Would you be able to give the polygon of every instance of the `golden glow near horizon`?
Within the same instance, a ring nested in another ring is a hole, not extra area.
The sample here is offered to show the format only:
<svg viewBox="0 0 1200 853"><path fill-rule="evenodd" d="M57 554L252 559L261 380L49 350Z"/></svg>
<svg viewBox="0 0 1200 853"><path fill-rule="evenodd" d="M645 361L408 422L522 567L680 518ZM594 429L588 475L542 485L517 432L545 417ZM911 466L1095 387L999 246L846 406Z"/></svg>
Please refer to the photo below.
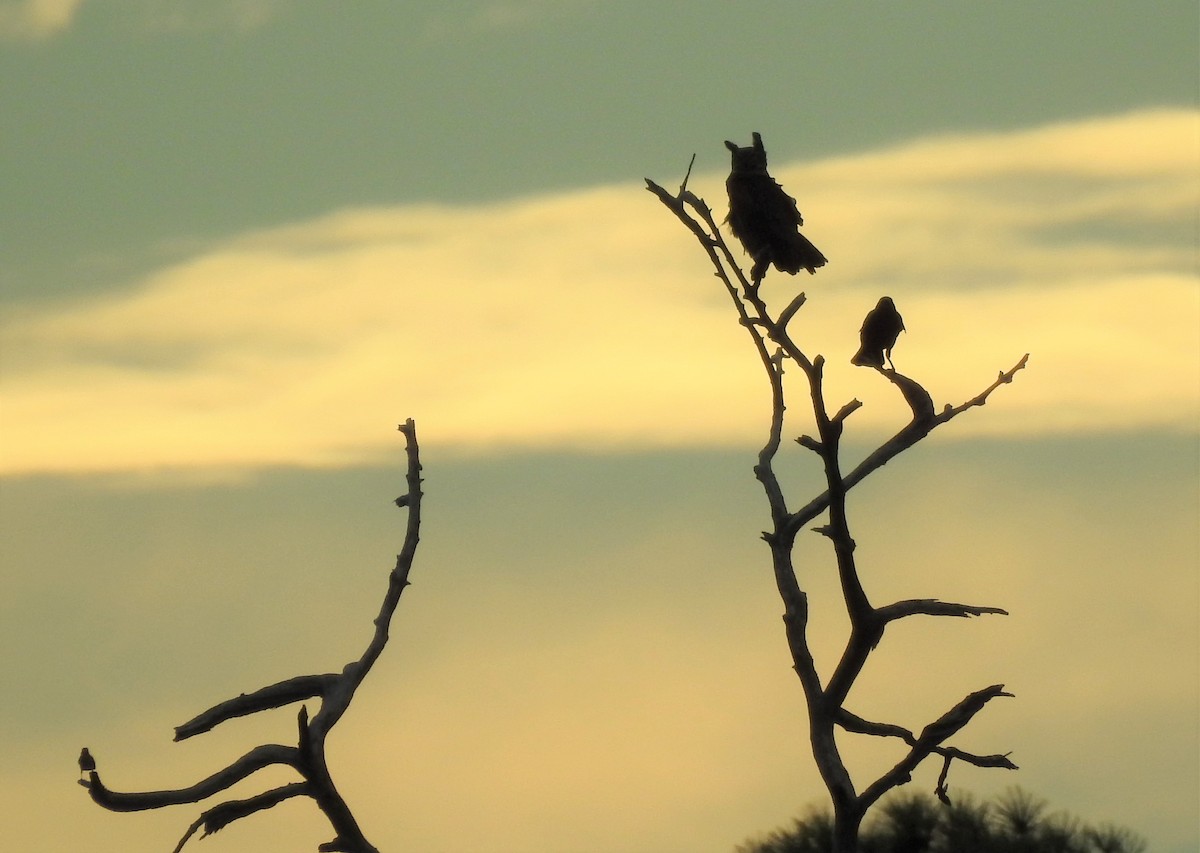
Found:
<svg viewBox="0 0 1200 853"><path fill-rule="evenodd" d="M388 424L413 415L439 443L466 448L541 446L694 446L757 440L765 398L758 368L722 291L687 232L637 185L620 185L473 207L358 208L240 237L156 270L110 295L33 308L5 322L3 474L342 464L368 459L393 441ZM1030 366L1000 409L955 431L1030 435L1072 430L1196 427L1200 384L1200 311L1194 245L1107 241L1086 231L1114 224L1146 231L1191 220L1200 191L1196 149L1200 115L1160 110L1054 125L1020 132L932 138L880 151L773 169L805 210L810 235L833 261L815 277L769 274L764 292L777 305L802 288L810 299L793 323L804 346L827 357L830 400L857 396L867 404L850 421L851 430L883 431L904 416L887 382L848 363L863 315L881 293L893 294L909 328L896 347L897 367L925 384L938 404L962 402L1030 351ZM723 170L694 176L692 185L719 213L724 210Z"/></svg>

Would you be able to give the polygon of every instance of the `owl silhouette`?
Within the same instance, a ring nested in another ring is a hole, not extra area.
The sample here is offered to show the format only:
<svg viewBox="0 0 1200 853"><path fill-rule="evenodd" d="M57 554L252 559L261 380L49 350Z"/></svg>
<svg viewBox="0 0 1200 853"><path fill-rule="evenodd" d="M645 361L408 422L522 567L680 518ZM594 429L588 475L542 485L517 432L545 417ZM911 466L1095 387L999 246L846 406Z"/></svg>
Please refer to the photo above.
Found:
<svg viewBox="0 0 1200 853"><path fill-rule="evenodd" d="M796 274L803 268L811 274L827 263L827 259L798 229L804 222L795 201L768 172L766 152L759 132L753 132L753 146L741 147L730 141L724 143L731 153L731 171L726 183L729 200L729 213L726 221L753 261L751 277L755 283L760 282L771 264L783 273Z"/></svg>

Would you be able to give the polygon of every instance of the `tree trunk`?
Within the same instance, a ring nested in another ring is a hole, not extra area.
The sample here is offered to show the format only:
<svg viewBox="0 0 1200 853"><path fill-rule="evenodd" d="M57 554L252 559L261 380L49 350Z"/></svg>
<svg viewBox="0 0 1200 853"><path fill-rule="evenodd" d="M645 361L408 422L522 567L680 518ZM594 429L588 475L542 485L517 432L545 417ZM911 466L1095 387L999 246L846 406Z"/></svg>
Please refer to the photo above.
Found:
<svg viewBox="0 0 1200 853"><path fill-rule="evenodd" d="M858 853L858 842L859 832L863 815L858 811L845 808L835 808L833 835L832 853Z"/></svg>

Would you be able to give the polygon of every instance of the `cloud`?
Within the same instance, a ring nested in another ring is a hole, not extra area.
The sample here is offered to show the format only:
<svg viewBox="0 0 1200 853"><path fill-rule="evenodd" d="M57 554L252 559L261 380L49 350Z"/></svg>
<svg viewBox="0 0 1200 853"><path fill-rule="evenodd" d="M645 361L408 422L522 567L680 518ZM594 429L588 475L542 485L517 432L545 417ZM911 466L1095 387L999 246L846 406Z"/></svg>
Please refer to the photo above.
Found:
<svg viewBox="0 0 1200 853"><path fill-rule="evenodd" d="M276 15L283 0L133 0L128 2L102 4L98 7L125 16L139 29L154 32L175 32L231 29L240 32L255 29L263 25ZM73 25L85 0L0 0L0 39L19 40L40 40L57 35Z"/></svg>
<svg viewBox="0 0 1200 853"><path fill-rule="evenodd" d="M137 25L152 32L188 32L222 30L241 32L257 29L271 20L279 11L283 0L143 0L138 7Z"/></svg>
<svg viewBox="0 0 1200 853"><path fill-rule="evenodd" d="M37 40L51 36L69 27L82 4L84 0L5 0L0 6L0 39L25 40Z"/></svg>
<svg viewBox="0 0 1200 853"><path fill-rule="evenodd" d="M434 17L426 22L425 33L427 37L437 40L457 40L465 34L476 36L494 34L498 32L536 29L550 22L577 15L595 5L594 0L485 0L474 4L468 9L439 9Z"/></svg>
<svg viewBox="0 0 1200 853"><path fill-rule="evenodd" d="M626 184L470 207L408 206L348 210L239 237L161 269L100 298L12 311L3 326L3 468L8 473L353 464L394 448L393 423L415 416L429 439L461 448L691 446L760 441L767 408L766 387L749 342L690 235L638 185ZM864 402L849 429L880 434L903 422L903 405L880 376L848 364L863 315L882 292L894 296L909 328L894 351L899 368L924 382L939 405L970 398L1029 351L1031 366L986 409L963 417L953 434L1036 434L1155 427L1195 430L1200 382L1200 298L1196 275L1194 217L1200 174L1195 145L1200 119L1194 112L1156 111L999 134L935 138L861 155L774 167L786 187L801 197L810 235L832 260L815 278L769 275L763 293L777 307L802 287L811 297L792 325L804 347L825 354L831 404L857 397ZM723 209L722 173L695 176L691 187ZM797 405L795 433L810 429Z"/></svg>

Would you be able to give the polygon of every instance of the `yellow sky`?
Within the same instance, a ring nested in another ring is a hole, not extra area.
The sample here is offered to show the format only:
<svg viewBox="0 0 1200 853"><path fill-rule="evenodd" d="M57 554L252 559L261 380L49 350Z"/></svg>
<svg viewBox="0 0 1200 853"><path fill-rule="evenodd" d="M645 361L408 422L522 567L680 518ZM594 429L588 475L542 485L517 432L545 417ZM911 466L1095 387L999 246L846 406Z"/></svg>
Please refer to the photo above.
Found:
<svg viewBox="0 0 1200 853"><path fill-rule="evenodd" d="M329 743L334 777L372 841L383 850L591 853L726 853L747 834L779 825L824 794L807 750L802 693L790 668L765 549L755 534L766 518L744 454L733 452L656 465L652 456L564 463L530 458L492 467L427 458L429 513L413 578L396 615L390 644ZM1181 845L1191 836L1181 819L1192 807L1195 686L1195 484L1176 458L1184 439L1157 455L1103 441L1033 449L1018 440L990 450L931 441L919 458L894 462L850 495L862 580L876 603L923 595L1008 608L1009 617L908 620L891 628L849 699L856 713L919 728L971 691L1001 681L1017 696L991 704L954 743L984 753L1013 750L1016 773L955 766L951 792L985 796L1016 783L1091 822L1114 821ZM15 715L26 733L0 770L0 791L24 819L0 828L0 839L65 851L90 838L96 850L159 849L174 842L199 811L196 806L121 816L97 809L73 783L78 746L90 745L106 782L119 790L176 787L203 777L258 743L290 740L296 707L228 722L202 737L173 745L170 728L219 700L301 672L335 671L362 648L385 580L398 514L376 487L353 489L327 472L300 475L264 475L259 486L226 486L207 502L185 488L75 494L57 541L74 541L91 562L52 606L72 616L36 633L40 656L62 649L58 666L30 665L35 696L69 674L72 702ZM312 804L300 801L234 825L196 849L223 852L310 849L329 833ZM808 534L796 549L801 577L814 605L813 646L823 674L832 670L845 631L827 542ZM872 739L845 737L842 742L860 784L898 756ZM260 775L231 792L244 797L288 776ZM917 773L915 788L930 791L939 768L935 763ZM1147 792L1129 782L1152 775L1173 783ZM808 458L797 448L782 461L790 473Z"/></svg>
<svg viewBox="0 0 1200 853"><path fill-rule="evenodd" d="M86 742L116 789L171 787L208 774L253 744L290 737L294 710L232 723L189 744L171 745L170 728L219 700L296 673L336 668L358 653L396 542L395 482L367 490L349 463L397 463L397 421L416 417L425 445L430 508L416 571L385 654L329 745L338 785L381 850L727 851L747 834L781 824L821 792L806 749L801 693L789 671L764 549L756 536L767 520L743 450L760 442L767 412L762 370L691 236L639 185L627 184L473 207L354 208L206 247L99 298L31 304L4 317L0 458L12 536L5 546L14 715L27 730L0 768L0 792L25 821L0 823L0 845L143 850L175 842L196 810L117 816L96 808L72 783L74 754ZM830 405L856 396L866 404L848 422L851 442L895 429L906 413L888 382L848 363L863 315L883 292L893 296L909 327L894 350L898 368L925 383L938 404L969 399L1029 351L1029 368L977 411L854 490L850 501L865 581L875 601L922 595L1007 607L1011 618L919 621L890 633L853 696L855 710L919 726L974 689L1004 680L1018 696L989 708L962 737L963 749L1016 750L1019 775L956 769L952 784L985 794L1018 783L1091 820L1112 819L1187 845L1196 679L1194 439L1200 395L1200 337L1194 217L1200 190L1200 115L1176 111L1137 113L1002 134L942 137L825 161L771 165L806 213L806 232L832 260L816 277L767 276L766 298L780 306L802 287L810 297L792 327L808 351L826 354ZM310 803L290 804L203 842L216 850L310 847L328 831ZM816 604L814 647L827 673L843 637L825 542L801 541L803 581ZM193 484L11 476L170 471L219 481L207 489ZM716 145L691 185L723 213L724 155ZM546 450L662 450L687 453L557 457ZM1153 796L1130 785L1154 773L1181 782ZM786 477L804 481L812 460L792 446ZM857 767L881 762L872 744L846 748Z"/></svg>
<svg viewBox="0 0 1200 853"><path fill-rule="evenodd" d="M3 473L258 467L271 464L334 465L375 458L391 446L390 424L412 415L441 443L464 448L712 445L756 439L763 399L760 375L723 294L686 231L639 186L621 185L475 207L398 207L346 210L207 247L103 297L33 306L9 315L3 327ZM1194 244L1153 237L1191 221L1200 192L1200 116L1160 110L1063 124L1020 132L934 138L850 157L773 167L785 186L800 198L810 236L832 260L816 277L768 276L767 296L778 305L802 288L810 300L793 324L806 348L827 355L830 399L858 397L868 404L851 421L852 428L878 433L903 415L885 382L848 364L862 316L883 292L894 296L909 328L896 347L897 367L926 384L938 404L963 401L1029 351L1030 367L1002 407L956 431L1020 434L1147 427L1195 429L1200 395L1200 305ZM724 211L723 174L706 151L691 186ZM1110 230L1123 228L1144 239L1113 241ZM683 175L651 176L670 187Z"/></svg>
<svg viewBox="0 0 1200 853"><path fill-rule="evenodd" d="M746 144L755 129L829 264L815 276L769 275L763 291L775 309L808 292L792 331L808 352L825 354L830 407L858 397L843 452L849 465L909 416L890 382L849 362L865 312L887 293L906 318L895 361L943 403L962 403L1029 352L1017 381L852 489L848 506L863 582L874 604L922 595L1009 609L1007 618L910 620L891 628L850 696L853 711L919 729L971 691L1003 681L1016 697L993 702L954 742L975 752L1012 751L1017 773L955 766L951 791L988 795L1016 783L1089 822L1112 821L1149 836L1153 853L1195 853L1200 690L1200 269L1200 148L1194 0L1158 4L958 3L852 4L523 0L300 2L283 0L0 0L0 232L0 694L0 849L61 853L168 850L206 804L128 815L99 810L76 783L75 756L87 744L114 789L172 788L194 783L256 744L294 740L296 706L237 720L177 745L171 729L213 703L299 673L334 671L362 652L401 536L402 443L394 425L412 416L421 434L427 499L420 551L385 651L329 742L331 772L370 839L385 853L720 853L828 798L812 767L801 691L789 664L767 551L758 535L770 518L751 469L768 417L764 372L694 239L640 184L643 174L673 190L696 152L691 186L725 215L726 138ZM314 805L297 800L185 848L217 853L313 850L330 832ZM847 630L828 541L807 531L796 546L819 672L832 672ZM778 463L791 506L825 487L814 454L787 441ZM897 755L868 738L840 739L860 786ZM802 386L793 385L787 436L810 431ZM292 779L276 770L237 787L235 797ZM939 767L929 765L908 790L931 791Z"/></svg>

